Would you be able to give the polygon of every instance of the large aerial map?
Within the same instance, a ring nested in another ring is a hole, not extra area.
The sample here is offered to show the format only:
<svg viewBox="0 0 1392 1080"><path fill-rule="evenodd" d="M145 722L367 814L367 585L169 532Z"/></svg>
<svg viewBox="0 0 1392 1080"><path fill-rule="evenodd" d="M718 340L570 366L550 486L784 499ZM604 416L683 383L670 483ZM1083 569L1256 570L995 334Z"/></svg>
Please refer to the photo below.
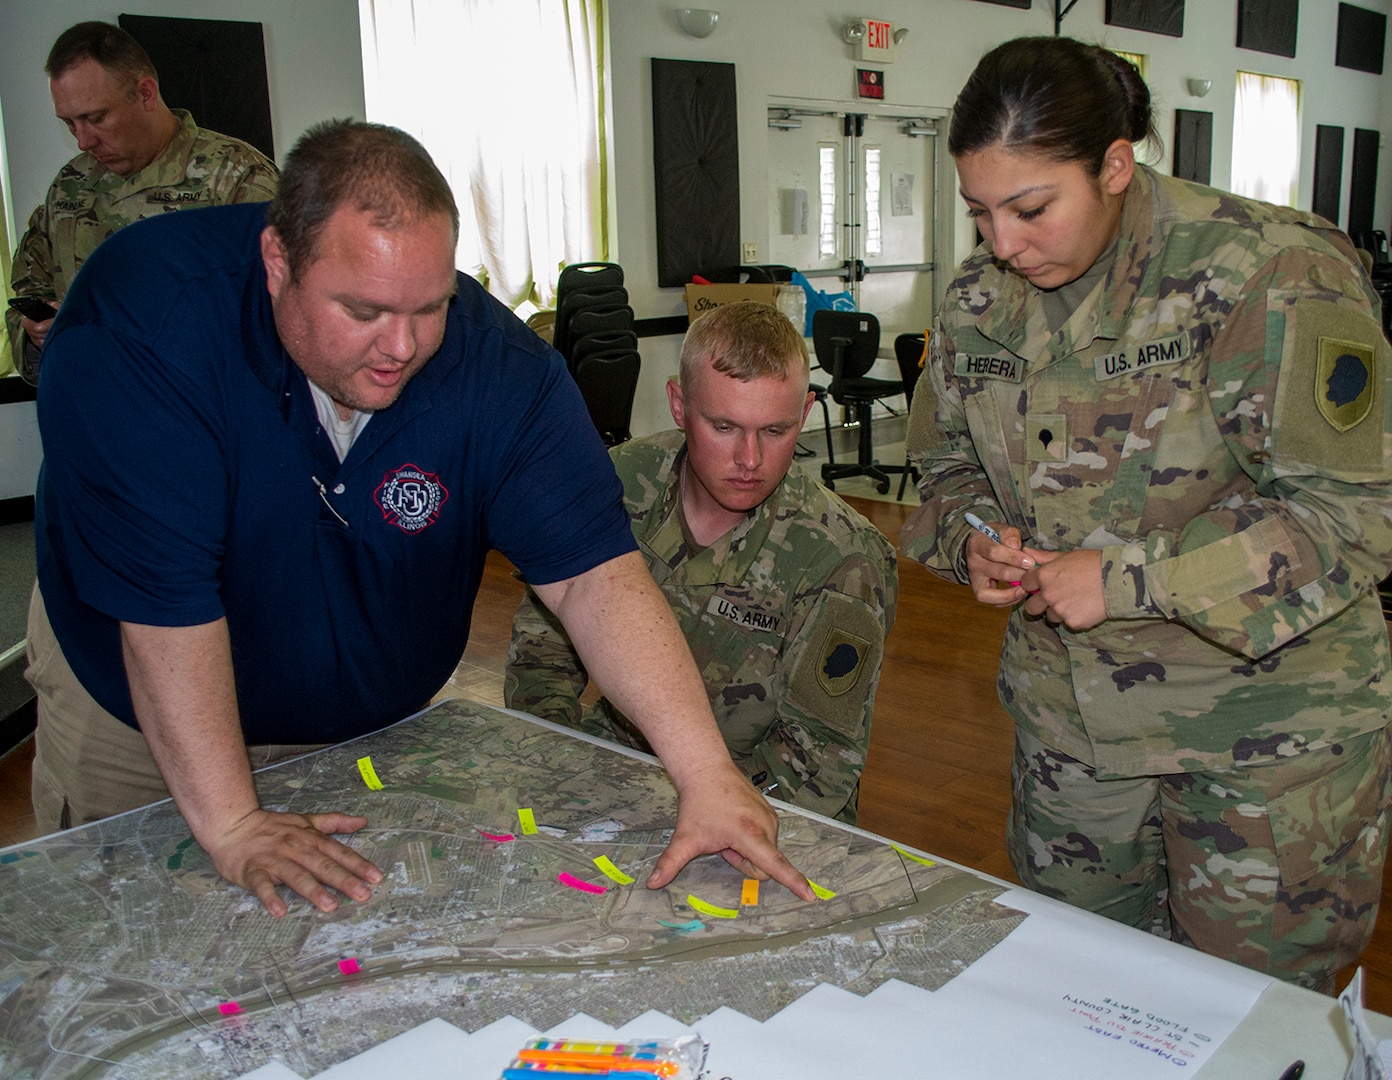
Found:
<svg viewBox="0 0 1392 1080"><path fill-rule="evenodd" d="M256 777L264 807L302 812L334 809L367 815L370 825L348 841L387 873L371 900L327 915L294 898L285 919L271 919L252 896L220 879L170 802L0 852L0 1075L8 1078L107 1077L237 1077L276 1060L305 1078L437 1017L468 1033L510 1016L540 1031L580 1014L617 1027L652 1009L691 1025L723 1006L764 1022L822 983L864 996L889 979L936 991L1003 940L1026 916L995 902L1000 886L818 818L784 812L780 846L829 898L810 904L768 881L753 894L741 875L717 856L697 860L663 891L643 887L675 819L675 793L660 766L484 706L456 699L362 740L268 769Z"/></svg>

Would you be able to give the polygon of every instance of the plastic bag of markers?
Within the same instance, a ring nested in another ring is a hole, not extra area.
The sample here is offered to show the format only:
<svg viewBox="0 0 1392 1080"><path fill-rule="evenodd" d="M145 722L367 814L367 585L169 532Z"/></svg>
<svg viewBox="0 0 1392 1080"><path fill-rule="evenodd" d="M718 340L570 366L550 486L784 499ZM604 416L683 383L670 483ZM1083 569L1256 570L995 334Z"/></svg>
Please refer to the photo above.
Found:
<svg viewBox="0 0 1392 1080"><path fill-rule="evenodd" d="M703 1071L708 1048L699 1035L686 1035L669 1039L627 1039L602 1042L540 1037L527 1041L501 1075L501 1080L543 1080L564 1077L624 1078L628 1080L698 1080Z"/></svg>

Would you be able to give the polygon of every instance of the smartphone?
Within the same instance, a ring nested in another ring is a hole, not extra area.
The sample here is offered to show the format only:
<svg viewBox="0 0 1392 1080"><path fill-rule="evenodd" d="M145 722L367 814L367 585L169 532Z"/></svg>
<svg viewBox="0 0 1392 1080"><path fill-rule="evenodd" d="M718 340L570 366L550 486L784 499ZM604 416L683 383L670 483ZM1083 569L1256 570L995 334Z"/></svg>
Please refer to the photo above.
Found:
<svg viewBox="0 0 1392 1080"><path fill-rule="evenodd" d="M50 304L38 298L30 296L18 296L9 299L8 303L10 307L20 312L20 314L36 322L44 322L54 317L57 312Z"/></svg>

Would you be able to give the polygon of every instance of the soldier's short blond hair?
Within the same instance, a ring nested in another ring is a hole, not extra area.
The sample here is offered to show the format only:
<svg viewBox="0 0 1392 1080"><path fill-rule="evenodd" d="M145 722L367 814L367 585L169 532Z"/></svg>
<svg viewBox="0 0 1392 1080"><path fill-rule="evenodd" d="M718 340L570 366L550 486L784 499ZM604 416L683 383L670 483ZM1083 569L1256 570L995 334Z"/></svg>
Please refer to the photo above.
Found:
<svg viewBox="0 0 1392 1080"><path fill-rule="evenodd" d="M805 384L809 378L810 362L805 340L801 333L783 313L770 305L749 301L741 301L720 306L703 314L691 323L681 348L679 380L684 387L689 387L708 361L713 370L742 381L761 378L798 379Z"/></svg>

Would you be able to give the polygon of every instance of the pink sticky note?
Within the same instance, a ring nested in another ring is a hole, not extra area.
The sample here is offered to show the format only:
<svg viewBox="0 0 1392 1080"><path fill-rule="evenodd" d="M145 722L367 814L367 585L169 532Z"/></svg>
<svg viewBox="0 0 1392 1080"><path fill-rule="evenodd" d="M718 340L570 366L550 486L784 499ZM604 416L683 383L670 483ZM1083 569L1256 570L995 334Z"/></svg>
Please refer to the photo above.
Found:
<svg viewBox="0 0 1392 1080"><path fill-rule="evenodd" d="M481 830L477 831L486 839L499 843L512 841L516 838L511 834L494 834Z"/></svg>
<svg viewBox="0 0 1392 1080"><path fill-rule="evenodd" d="M357 973L361 970L358 961L354 958L346 958L338 960L338 966L340 970L344 975L348 975Z"/></svg>
<svg viewBox="0 0 1392 1080"><path fill-rule="evenodd" d="M235 1001L229 1001L218 1004L218 1008L220 1013L225 1016L229 1016L237 1014L241 1011L240 1005Z"/></svg>
<svg viewBox="0 0 1392 1080"><path fill-rule="evenodd" d="M606 887L588 883L577 878L566 872L562 872L557 875L557 880L564 885L577 890L594 894L603 894L607 891Z"/></svg>

